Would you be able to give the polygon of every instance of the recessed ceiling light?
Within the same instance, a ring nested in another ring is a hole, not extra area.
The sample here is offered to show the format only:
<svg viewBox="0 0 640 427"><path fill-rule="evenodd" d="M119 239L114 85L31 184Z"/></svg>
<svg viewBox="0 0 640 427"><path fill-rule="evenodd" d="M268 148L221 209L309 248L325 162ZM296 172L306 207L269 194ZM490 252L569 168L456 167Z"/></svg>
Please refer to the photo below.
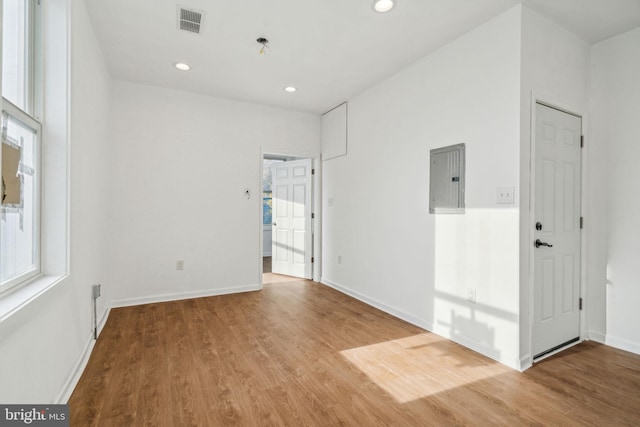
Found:
<svg viewBox="0 0 640 427"><path fill-rule="evenodd" d="M297 91L297 88L292 86L286 86L284 89L285 91L289 93L293 93Z"/></svg>
<svg viewBox="0 0 640 427"><path fill-rule="evenodd" d="M184 71L188 71L192 68L187 64L183 63L176 63L175 66L178 70Z"/></svg>
<svg viewBox="0 0 640 427"><path fill-rule="evenodd" d="M397 0L374 0L372 6L375 11L381 13L389 12L395 5Z"/></svg>

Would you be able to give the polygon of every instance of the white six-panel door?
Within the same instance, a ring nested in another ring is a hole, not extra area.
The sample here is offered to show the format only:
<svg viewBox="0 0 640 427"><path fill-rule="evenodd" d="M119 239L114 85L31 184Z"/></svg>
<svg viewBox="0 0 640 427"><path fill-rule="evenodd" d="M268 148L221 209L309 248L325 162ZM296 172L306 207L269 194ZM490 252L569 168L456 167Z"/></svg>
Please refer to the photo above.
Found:
<svg viewBox="0 0 640 427"><path fill-rule="evenodd" d="M310 159L273 163L272 168L272 189L273 193L272 212L272 271L276 273L309 279L312 277L311 258L312 247L311 214L311 180L312 172Z"/></svg>
<svg viewBox="0 0 640 427"><path fill-rule="evenodd" d="M579 300L580 296L580 236L581 154L581 118L540 104L536 105L535 152L534 238L532 242L534 254L534 319L532 341L532 353L535 357L579 338L580 330Z"/></svg>

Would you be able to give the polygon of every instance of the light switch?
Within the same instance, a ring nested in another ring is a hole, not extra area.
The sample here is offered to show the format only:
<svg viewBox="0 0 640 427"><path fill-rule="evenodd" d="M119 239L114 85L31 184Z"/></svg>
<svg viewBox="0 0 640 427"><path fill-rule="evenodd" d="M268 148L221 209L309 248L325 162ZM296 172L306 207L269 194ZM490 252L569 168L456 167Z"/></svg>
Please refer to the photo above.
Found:
<svg viewBox="0 0 640 427"><path fill-rule="evenodd" d="M515 187L498 187L497 190L497 197L496 204L514 204L514 197Z"/></svg>

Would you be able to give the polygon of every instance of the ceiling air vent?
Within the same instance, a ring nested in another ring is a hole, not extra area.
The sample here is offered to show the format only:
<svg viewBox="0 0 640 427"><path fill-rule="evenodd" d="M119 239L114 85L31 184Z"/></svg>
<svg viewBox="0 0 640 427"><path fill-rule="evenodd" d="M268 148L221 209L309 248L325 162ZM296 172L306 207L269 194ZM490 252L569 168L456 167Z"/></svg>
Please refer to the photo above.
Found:
<svg viewBox="0 0 640 427"><path fill-rule="evenodd" d="M197 34L200 34L201 28L202 23L204 19L204 11L194 9L186 8L182 6L178 5L178 28L181 30Z"/></svg>

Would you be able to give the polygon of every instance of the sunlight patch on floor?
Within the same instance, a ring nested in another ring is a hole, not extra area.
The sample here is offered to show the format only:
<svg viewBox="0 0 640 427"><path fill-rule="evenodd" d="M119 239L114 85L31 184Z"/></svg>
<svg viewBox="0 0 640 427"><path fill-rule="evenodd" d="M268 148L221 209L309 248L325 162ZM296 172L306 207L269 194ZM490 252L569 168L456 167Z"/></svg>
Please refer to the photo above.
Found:
<svg viewBox="0 0 640 427"><path fill-rule="evenodd" d="M509 369L470 350L464 348L446 339L431 333L425 333L418 335L342 351L341 355L400 403L405 403L507 372Z"/></svg>

